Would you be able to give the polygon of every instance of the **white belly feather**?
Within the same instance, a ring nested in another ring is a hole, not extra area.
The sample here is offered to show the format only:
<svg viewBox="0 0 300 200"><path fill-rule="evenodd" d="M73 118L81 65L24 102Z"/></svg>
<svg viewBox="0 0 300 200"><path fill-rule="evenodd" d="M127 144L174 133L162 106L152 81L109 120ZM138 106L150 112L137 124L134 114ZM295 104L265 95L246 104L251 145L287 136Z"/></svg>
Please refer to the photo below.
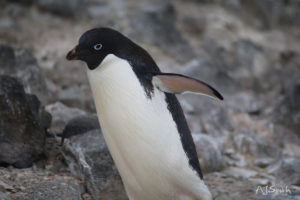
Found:
<svg viewBox="0 0 300 200"><path fill-rule="evenodd" d="M127 192L131 200L142 200L201 199L210 199L210 194L203 182L192 169L188 163L188 159L183 149L175 123L165 101L165 94L157 89L154 89L154 94L151 99L147 98L144 90L128 62L113 55L108 55L99 67L94 70L88 70L88 76L93 94L99 119L103 133L108 147L121 176ZM197 195L198 192L201 196Z"/></svg>

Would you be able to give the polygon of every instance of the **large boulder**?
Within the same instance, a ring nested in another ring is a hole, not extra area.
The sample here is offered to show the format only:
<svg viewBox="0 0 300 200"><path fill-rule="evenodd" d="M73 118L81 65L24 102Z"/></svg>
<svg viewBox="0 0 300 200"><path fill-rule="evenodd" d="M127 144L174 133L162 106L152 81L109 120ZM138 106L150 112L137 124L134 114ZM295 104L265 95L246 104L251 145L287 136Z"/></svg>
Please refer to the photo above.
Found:
<svg viewBox="0 0 300 200"><path fill-rule="evenodd" d="M40 119L38 114L39 106L39 100L35 97L26 95L26 94L22 85L17 79L4 75L0 75L0 163L5 165L10 164L16 167L28 167L42 155L44 149L45 139L45 133L40 123Z"/></svg>
<svg viewBox="0 0 300 200"><path fill-rule="evenodd" d="M89 192L94 199L101 199L124 200L128 199L125 192L121 179L110 155L103 136L100 130L96 129L97 130L92 130L84 134L71 137L69 143L64 146L63 154L65 159L68 164L72 174L82 179L85 183Z"/></svg>
<svg viewBox="0 0 300 200"><path fill-rule="evenodd" d="M99 199L124 200L128 199L124 190L121 179L110 155L103 136L100 130L96 129L97 130L92 130L83 134L71 137L69 142L64 146L63 153L65 159L69 167L72 174L80 178L85 182L88 192L92 195L93 199Z"/></svg>

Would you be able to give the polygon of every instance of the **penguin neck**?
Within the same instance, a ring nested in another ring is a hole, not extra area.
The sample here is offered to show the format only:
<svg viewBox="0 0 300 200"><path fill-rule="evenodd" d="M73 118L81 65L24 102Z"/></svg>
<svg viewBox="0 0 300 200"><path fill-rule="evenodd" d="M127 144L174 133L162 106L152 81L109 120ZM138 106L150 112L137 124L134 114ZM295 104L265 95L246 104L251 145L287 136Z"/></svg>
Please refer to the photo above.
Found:
<svg viewBox="0 0 300 200"><path fill-rule="evenodd" d="M140 81L129 62L112 54L108 54L102 62L100 66L93 70L88 70L88 76L95 102L98 113L105 112L103 109L110 105L117 105L121 107L131 108L136 102L141 101L147 96L145 90ZM114 110L113 106L111 109Z"/></svg>
<svg viewBox="0 0 300 200"><path fill-rule="evenodd" d="M118 77L118 80L126 81L121 84L125 84L129 81L128 77L124 76L124 73L130 73L130 75L134 75L131 73L134 72L135 76L129 76L133 79L137 78L142 86L147 97L151 99L154 90L152 82L152 73L160 71L156 64L148 53L141 48L140 48L134 53L138 54L128 55L122 51L115 54L108 54L97 68L93 70L88 70L96 74L101 73L105 73L112 78Z"/></svg>
<svg viewBox="0 0 300 200"><path fill-rule="evenodd" d="M154 89L152 83L152 73L155 72L160 72L160 70L151 56L146 50L141 47L130 41L130 44L126 47L128 48L119 48L119 50L114 53L118 58L126 60L129 63L144 89L146 93L147 97L151 99L152 94Z"/></svg>

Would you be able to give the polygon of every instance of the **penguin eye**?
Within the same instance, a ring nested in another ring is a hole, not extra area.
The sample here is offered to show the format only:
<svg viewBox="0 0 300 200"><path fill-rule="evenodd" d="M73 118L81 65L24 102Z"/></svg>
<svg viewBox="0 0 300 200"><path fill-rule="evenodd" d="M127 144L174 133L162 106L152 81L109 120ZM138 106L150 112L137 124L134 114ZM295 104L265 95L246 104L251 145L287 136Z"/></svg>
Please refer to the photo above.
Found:
<svg viewBox="0 0 300 200"><path fill-rule="evenodd" d="M96 44L93 46L96 51L97 49L97 51L101 49L102 48L102 44L98 43L99 44Z"/></svg>

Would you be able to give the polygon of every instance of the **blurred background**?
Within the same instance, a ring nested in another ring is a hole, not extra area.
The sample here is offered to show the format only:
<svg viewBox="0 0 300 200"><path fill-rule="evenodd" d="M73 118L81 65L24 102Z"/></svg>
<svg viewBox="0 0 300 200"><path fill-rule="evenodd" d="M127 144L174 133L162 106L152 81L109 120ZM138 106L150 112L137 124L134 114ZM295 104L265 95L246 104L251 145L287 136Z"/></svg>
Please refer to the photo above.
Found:
<svg viewBox="0 0 300 200"><path fill-rule="evenodd" d="M0 200L37 200L79 200L102 199L123 200L127 199L120 178L106 147L97 119L94 106L85 71L86 65L79 61L66 61L65 56L68 51L75 46L82 33L91 28L105 26L114 28L126 35L148 50L162 71L185 74L209 83L224 95L225 100L221 102L213 101L205 97L187 94L178 96L193 134L205 180L216 200L264 199L291 200L300 199L300 0L126 0L0 0ZM61 137L66 138L64 144L60 147Z"/></svg>

